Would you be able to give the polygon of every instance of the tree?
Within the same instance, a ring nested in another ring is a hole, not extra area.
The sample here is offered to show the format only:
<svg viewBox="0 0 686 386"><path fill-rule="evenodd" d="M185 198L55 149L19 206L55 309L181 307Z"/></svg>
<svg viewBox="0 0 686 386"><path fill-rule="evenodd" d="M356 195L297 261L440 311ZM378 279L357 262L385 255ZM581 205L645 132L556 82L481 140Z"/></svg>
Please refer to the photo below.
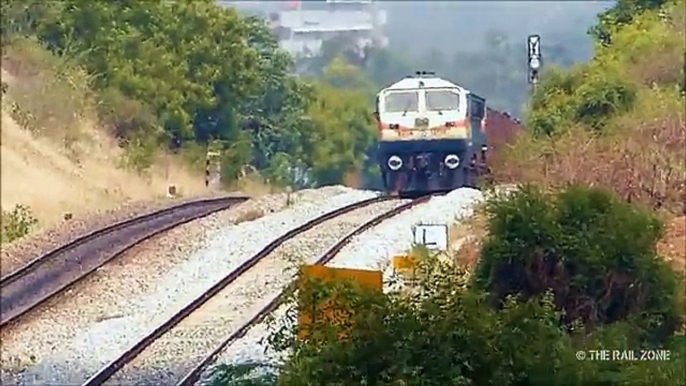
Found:
<svg viewBox="0 0 686 386"><path fill-rule="evenodd" d="M314 180L321 184L328 184L339 183L348 173L360 170L363 164L364 156L374 142L374 132L371 105L366 94L357 90L340 89L323 82L315 85L316 89L316 99L312 101L308 109L309 121L306 126L308 134L306 138L309 158L307 163L312 167L311 172Z"/></svg>
<svg viewBox="0 0 686 386"><path fill-rule="evenodd" d="M335 297L337 306L352 311L348 319L332 322L319 317L310 325L308 339L298 339L297 308L292 308L285 319L274 325L275 330L268 340L271 350L289 354L281 363L223 365L215 370L213 386L258 384L262 386L291 385L354 385L365 384L388 385L544 385L627 384L680 382L686 379L681 369L686 362L686 351L683 336L673 336L665 347L673 351L671 360L663 363L580 361L576 354L579 350L626 349L638 347L626 340L635 332L631 324L617 324L604 327L589 335L575 331L571 334L559 323L564 314L556 307L554 294L549 293L526 300L521 297L509 297L498 310L487 303L488 294L469 286L469 278L466 272L441 262L424 249L418 248L413 251L418 259L417 272L419 282L416 291L383 293L367 290L357 284L343 281L331 285L310 279L299 290L308 294L300 299L314 299L315 303L301 303L301 307L316 308L320 301ZM253 372L253 377L246 377L248 372ZM292 294L289 302L299 295Z"/></svg>
<svg viewBox="0 0 686 386"><path fill-rule="evenodd" d="M264 21L255 17L241 17L232 9L222 8L211 0L174 2L129 0L116 2L102 1L62 0L48 3L3 3L3 11L7 11L11 18L3 21L3 36L36 35L56 54L74 58L94 76L94 86L98 96L98 112L103 123L111 127L127 146L147 146L152 141L163 141L174 149L194 142L206 147L210 142L222 145L223 179L228 182L240 175L244 165L250 164L263 173L265 178L284 184L307 184L311 173L327 183L341 183L344 174L359 167L370 142L368 108L361 103L370 91L368 78L346 62L337 62L327 67L322 85L292 76L293 59L281 49ZM339 101L332 87L346 87L357 101ZM132 155L151 155L147 151L131 151ZM329 146L323 138L336 140L336 146ZM343 55L350 60L356 57L345 50ZM363 100L353 89L363 89ZM326 51L339 56L337 47Z"/></svg>
<svg viewBox="0 0 686 386"><path fill-rule="evenodd" d="M611 45L613 41L613 34L616 29L630 24L634 19L638 15L645 11L659 9L669 1L667 0L618 0L615 6L600 14L598 24L589 30L589 34L595 38L600 45L607 46Z"/></svg>
<svg viewBox="0 0 686 386"><path fill-rule="evenodd" d="M481 257L474 276L474 284L491 294L494 304L505 301L509 295L520 295L527 299L540 296L551 288L557 306L564 311L567 325L580 321L589 329L620 321L631 320L641 326L644 342L662 343L678 329L682 322L678 309L680 295L677 277L665 261L656 256L655 247L663 229L658 219L649 212L635 208L604 190L572 186L552 196L547 195L533 187L526 187L507 198L494 200L488 205L490 234L484 245Z"/></svg>

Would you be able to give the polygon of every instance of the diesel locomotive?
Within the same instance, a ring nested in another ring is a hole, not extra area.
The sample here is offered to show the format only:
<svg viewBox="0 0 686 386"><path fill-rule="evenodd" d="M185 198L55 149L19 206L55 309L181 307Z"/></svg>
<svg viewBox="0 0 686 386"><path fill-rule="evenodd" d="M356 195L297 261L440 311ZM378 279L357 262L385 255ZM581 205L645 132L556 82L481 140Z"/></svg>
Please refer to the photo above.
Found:
<svg viewBox="0 0 686 386"><path fill-rule="evenodd" d="M377 154L385 191L403 196L414 196L439 191L448 191L461 187L475 187L477 178L487 173L486 160L488 149L485 126L486 116L486 103L485 99L454 83L436 76L430 72L423 71L407 77L383 89L377 94L375 116L378 126L379 138Z"/></svg>

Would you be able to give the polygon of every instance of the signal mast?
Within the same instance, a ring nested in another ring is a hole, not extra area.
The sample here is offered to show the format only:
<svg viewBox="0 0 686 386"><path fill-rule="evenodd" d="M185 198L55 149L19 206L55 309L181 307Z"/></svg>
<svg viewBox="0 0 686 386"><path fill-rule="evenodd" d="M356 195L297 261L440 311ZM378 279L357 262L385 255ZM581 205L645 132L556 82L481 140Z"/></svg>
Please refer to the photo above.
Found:
<svg viewBox="0 0 686 386"><path fill-rule="evenodd" d="M539 71L542 66L541 43L540 35L536 34L528 36L527 40L528 56L528 81L532 86L532 90L535 91L535 88L539 81Z"/></svg>

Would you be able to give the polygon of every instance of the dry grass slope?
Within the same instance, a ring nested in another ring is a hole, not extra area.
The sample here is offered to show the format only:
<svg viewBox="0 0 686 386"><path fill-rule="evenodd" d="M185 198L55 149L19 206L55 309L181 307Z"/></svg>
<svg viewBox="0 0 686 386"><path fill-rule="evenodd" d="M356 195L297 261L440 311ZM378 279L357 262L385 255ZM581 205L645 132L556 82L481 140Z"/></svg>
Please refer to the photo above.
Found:
<svg viewBox="0 0 686 386"><path fill-rule="evenodd" d="M168 178L163 174L160 166L148 179L130 172L116 168L119 156L114 140L103 135L97 137L95 131L90 144L84 146L84 151L78 160L71 159L68 153L45 138L37 138L22 128L3 111L2 115L1 170L1 206L5 211L17 204L23 204L29 206L42 225L48 226L61 219L65 212L80 214L85 212L110 208L126 201L152 199L164 196L167 184L172 183L179 185L184 193L193 194L204 191L202 178L193 176L176 167L170 167Z"/></svg>
<svg viewBox="0 0 686 386"><path fill-rule="evenodd" d="M125 202L154 200L165 196L168 184L176 185L179 193L187 197L207 193L201 174L192 173L182 166L180 162L168 156L161 156L145 176L120 168L122 152L113 136L93 123L94 119L88 108L88 92L78 84L78 79L61 77L54 64L37 46L30 50L25 46L18 50L6 50L3 55L2 82L7 85L7 93L3 95L2 107L1 174L1 208L8 211L18 204L28 205L39 221L40 228L45 229L61 220L67 211L76 215L113 208Z"/></svg>

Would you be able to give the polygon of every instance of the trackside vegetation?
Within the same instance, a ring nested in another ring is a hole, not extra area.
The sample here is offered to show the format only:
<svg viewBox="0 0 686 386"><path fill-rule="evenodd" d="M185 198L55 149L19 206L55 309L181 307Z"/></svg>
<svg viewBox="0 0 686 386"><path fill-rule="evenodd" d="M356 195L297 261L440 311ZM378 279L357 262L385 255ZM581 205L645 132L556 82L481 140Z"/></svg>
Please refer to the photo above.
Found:
<svg viewBox="0 0 686 386"><path fill-rule="evenodd" d="M419 262L416 291L380 293L367 291L351 283L308 283L303 290L322 298L333 295L354 314L341 324L316 323L308 340L298 339L296 305L268 339L271 350L283 355L277 363L222 364L213 369L213 386L398 385L416 386L475 385L666 385L686 385L683 277L659 257L655 246L663 234L662 218L683 211L686 131L684 126L686 14L685 0L619 0L590 32L597 44L595 59L569 69L549 68L527 107L527 128L494 168L496 181L522 184L517 193L491 199L484 208L488 231L473 270L445 262L421 248L412 251ZM249 170L255 170L272 184L302 187L348 182L366 167L375 136L371 116L373 91L415 69L388 51L371 52L362 59L340 41L328 45L321 56L297 63L279 48L263 20L242 16L209 0L178 1L146 0L8 0L1 2L3 68L13 75L33 80L31 94L18 92L14 86L2 83L3 99L11 102L13 118L37 135L47 135L59 125L66 134L54 140L72 142L68 128L82 118L93 119L116 135L126 152L122 165L144 172L162 149L176 153L201 170L208 147L220 152L223 182L233 184ZM590 361L590 351L605 350L669 350L669 361ZM25 235L36 222L26 207L3 214L2 243ZM488 39L497 49L471 81L490 76L511 47L496 35ZM503 105L513 102L498 93L524 74L513 71L499 77L483 95ZM62 101L63 110L33 102L43 96ZM308 77L293 76L295 65L307 67ZM42 64L49 63L52 82L45 82Z"/></svg>
<svg viewBox="0 0 686 386"><path fill-rule="evenodd" d="M239 16L234 9L222 7L210 0L168 2L160 0L115 2L106 0L86 1L77 0L37 1L10 0L2 3L3 64L9 63L8 72L21 72L27 60L26 46L31 46L33 51L46 51L77 65L87 73L90 92L87 99L99 122L112 130L130 152L126 164L142 170L148 167L160 146L184 155L202 170L207 147L220 151L223 181L230 184L243 174L247 166L257 170L272 183L311 186L342 182L345 175L359 169L373 140L371 109L366 96L353 89L339 94L324 80L305 80L292 75L293 59L281 50L262 19ZM24 104L25 115L32 115L31 106Z"/></svg>
<svg viewBox="0 0 686 386"><path fill-rule="evenodd" d="M527 131L508 149L496 171L496 181L520 184L516 193L490 199L484 207L487 231L473 269L448 264L418 247L413 253L419 258L417 291L380 293L366 291L352 283L325 284L314 282L304 289L324 296L336 295L337 303L355 311L347 322L314 324L317 332L305 340L297 338L296 305L269 338L270 350L281 355L268 364L221 364L214 369L212 385L670 385L686 384L686 338L684 334L684 277L657 253L657 242L663 235L663 220L682 213L684 178L683 150L686 143L684 108L686 79L684 69L686 3L682 0L623 0L600 16L598 25L590 31L598 46L593 61L566 70L549 68L527 108ZM669 361L591 360L593 350L633 350L639 357L642 350L669 350Z"/></svg>
<svg viewBox="0 0 686 386"><path fill-rule="evenodd" d="M0 239L0 243L8 243L21 238L28 234L37 223L37 220L31 212L30 209L22 205L17 205L11 210L2 212L0 224L1 228Z"/></svg>
<svg viewBox="0 0 686 386"><path fill-rule="evenodd" d="M296 305L269 338L272 350L285 354L282 362L261 369L259 364L218 366L213 385L525 385L679 385L686 381L686 349L683 328L683 291L679 275L655 253L655 244L662 231L654 214L624 202L615 195L602 189L573 186L556 193L546 193L528 186L509 196L490 199L486 208L490 232L474 273L435 258L424 249L416 248L418 287L416 291L383 293L366 291L353 283L324 284L313 280L300 290L315 292L320 300L335 297L340 308L355 310L349 320L339 323L315 323L307 340L297 338ZM669 361L590 361L590 351L603 350L669 350ZM577 359L579 350L589 354L585 360Z"/></svg>
<svg viewBox="0 0 686 386"><path fill-rule="evenodd" d="M598 39L595 58L588 63L578 65L565 72L555 67L547 71L529 105L527 116L527 129L494 170L500 181L522 183L529 182L551 187L559 187L569 183L603 186L614 191L628 201L671 213L683 212L685 166L683 161L686 138L684 107L686 100L686 78L684 60L686 49L686 4L683 0L655 1L625 0L602 15L595 33L604 36Z"/></svg>

